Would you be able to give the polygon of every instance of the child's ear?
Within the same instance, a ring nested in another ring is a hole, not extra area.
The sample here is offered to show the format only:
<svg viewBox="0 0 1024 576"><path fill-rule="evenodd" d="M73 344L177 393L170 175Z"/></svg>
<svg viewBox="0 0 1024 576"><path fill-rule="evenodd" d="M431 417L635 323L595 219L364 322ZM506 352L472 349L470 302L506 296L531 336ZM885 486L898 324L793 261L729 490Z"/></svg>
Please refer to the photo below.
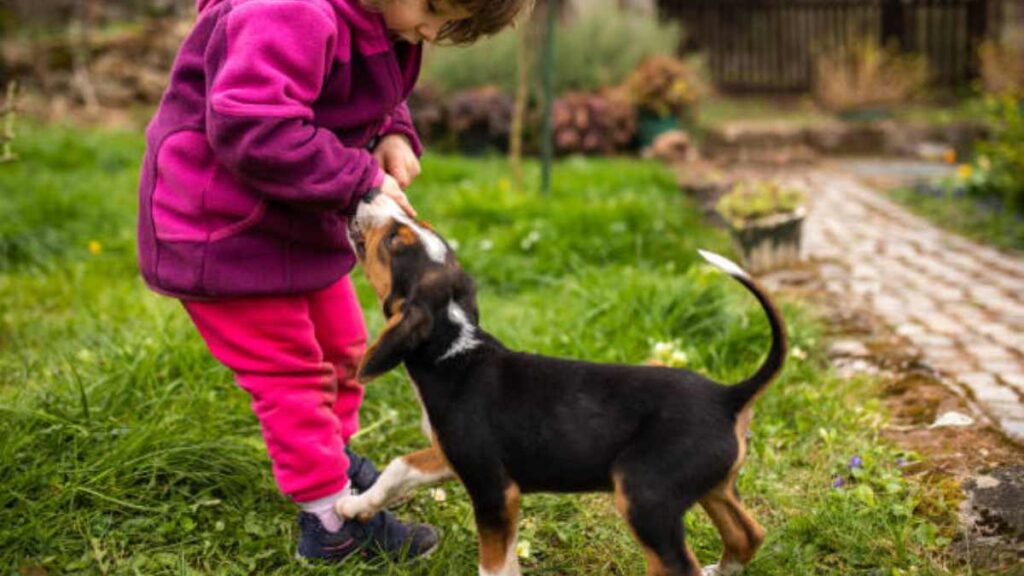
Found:
<svg viewBox="0 0 1024 576"><path fill-rule="evenodd" d="M432 329L432 317L423 305L412 305L405 303L400 312L392 316L378 338L368 349L363 358L358 371L358 379L362 382L367 382L389 371L402 362L407 354L416 348L428 338Z"/></svg>

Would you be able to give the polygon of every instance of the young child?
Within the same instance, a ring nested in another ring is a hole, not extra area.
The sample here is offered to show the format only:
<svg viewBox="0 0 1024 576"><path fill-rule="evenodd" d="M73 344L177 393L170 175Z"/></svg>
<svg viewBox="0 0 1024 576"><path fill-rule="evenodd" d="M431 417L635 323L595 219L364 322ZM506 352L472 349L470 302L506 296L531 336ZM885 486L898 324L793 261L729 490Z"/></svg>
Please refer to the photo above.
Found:
<svg viewBox="0 0 1024 576"><path fill-rule="evenodd" d="M363 316L348 276L355 261L346 233L346 218L372 188L414 212L403 191L419 173L420 145L405 104L418 76L423 41L468 43L508 26L527 0L198 0L199 19L178 53L169 87L149 128L140 185L139 254L143 277L154 290L180 299L213 355L235 373L238 384L252 396L280 490L300 505L300 556L340 561L359 549L393 557L425 555L435 547L439 536L431 526L403 524L385 512L364 524L338 518L333 502L352 489L365 490L377 477L375 466L345 448L357 429L363 390L353 377L367 342Z"/></svg>

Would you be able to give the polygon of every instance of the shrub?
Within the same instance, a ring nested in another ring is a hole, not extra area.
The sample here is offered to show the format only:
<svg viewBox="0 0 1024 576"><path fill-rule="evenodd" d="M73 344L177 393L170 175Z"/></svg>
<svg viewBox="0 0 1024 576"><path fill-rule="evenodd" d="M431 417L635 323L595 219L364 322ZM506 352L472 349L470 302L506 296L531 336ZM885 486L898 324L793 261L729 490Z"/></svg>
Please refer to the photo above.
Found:
<svg viewBox="0 0 1024 576"><path fill-rule="evenodd" d="M887 106L904 103L922 89L928 79L927 61L924 57L899 54L895 47L883 48L875 40L863 39L853 43L849 46L825 53L817 58L814 83L814 93L817 100L824 108L836 112Z"/></svg>
<svg viewBox="0 0 1024 576"><path fill-rule="evenodd" d="M965 178L968 192L979 197L997 199L1006 208L1020 214L1024 213L1024 106L1014 97L1008 95L1000 97L990 97L987 102L988 119L993 131L992 136L989 140L978 143L975 163L971 169L966 170Z"/></svg>
<svg viewBox="0 0 1024 576"><path fill-rule="evenodd" d="M425 143L434 144L445 135L446 127L446 110L443 100L437 90L430 86L421 84L412 93L407 101L408 106L418 134Z"/></svg>
<svg viewBox="0 0 1024 576"><path fill-rule="evenodd" d="M469 154L479 154L496 149L504 151L508 143L513 104L510 98L494 86L486 86L457 93L450 100L447 110L447 121L448 127L458 143L460 151Z"/></svg>
<svg viewBox="0 0 1024 576"><path fill-rule="evenodd" d="M681 40L677 25L659 23L656 18L631 11L619 11L611 0L588 0L597 4L566 25L559 27L556 34L556 92L579 91L594 91L603 86L620 84L642 60L652 55L673 53ZM422 79L447 93L486 84L498 86L507 94L513 94L516 81L516 58L520 37L518 31L510 30L467 47L431 47L425 61Z"/></svg>
<svg viewBox="0 0 1024 576"><path fill-rule="evenodd" d="M1011 94L1019 96L1024 95L1024 46L1015 47L1009 44L998 44L991 41L986 41L979 47L979 53L981 64L981 80L983 88L988 92L995 94Z"/></svg>
<svg viewBox="0 0 1024 576"><path fill-rule="evenodd" d="M658 116L681 116L685 110L694 105L706 90L694 61L686 62L670 56L654 56L643 61L629 77L627 83L629 91L636 105L641 111Z"/></svg>
<svg viewBox="0 0 1024 576"><path fill-rule="evenodd" d="M718 201L717 208L718 212L730 222L737 226L772 215L793 212L802 206L805 200L804 195L800 190L786 187L772 181L751 180L741 182L735 186Z"/></svg>
<svg viewBox="0 0 1024 576"><path fill-rule="evenodd" d="M587 154L610 154L627 150L634 140L636 133L636 113L628 96L623 90L607 90L601 93L568 93L554 102L553 107L554 143L556 152L560 154L582 153Z"/></svg>

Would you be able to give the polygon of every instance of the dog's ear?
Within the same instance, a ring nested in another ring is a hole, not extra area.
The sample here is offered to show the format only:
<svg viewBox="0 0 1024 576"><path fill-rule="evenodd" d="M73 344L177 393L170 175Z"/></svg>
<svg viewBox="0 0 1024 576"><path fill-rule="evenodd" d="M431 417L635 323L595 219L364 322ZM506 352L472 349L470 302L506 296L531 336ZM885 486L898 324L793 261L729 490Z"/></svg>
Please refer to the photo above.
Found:
<svg viewBox="0 0 1024 576"><path fill-rule="evenodd" d="M428 310L422 305L403 303L401 311L391 317L379 337L368 349L363 358L358 371L358 379L362 382L367 382L391 370L401 363L409 352L413 351L428 338L432 329L432 319Z"/></svg>

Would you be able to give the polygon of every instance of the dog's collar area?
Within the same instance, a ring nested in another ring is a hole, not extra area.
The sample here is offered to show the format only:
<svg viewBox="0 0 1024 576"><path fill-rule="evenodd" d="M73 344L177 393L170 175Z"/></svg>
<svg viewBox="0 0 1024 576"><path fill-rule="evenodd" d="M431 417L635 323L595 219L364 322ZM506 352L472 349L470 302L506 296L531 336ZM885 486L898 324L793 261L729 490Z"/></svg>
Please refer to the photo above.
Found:
<svg viewBox="0 0 1024 576"><path fill-rule="evenodd" d="M458 304L450 300L447 309L449 320L455 324L459 329L459 334L449 347L447 351L436 360L437 364L466 353L478 347L482 343L476 336L476 327L473 325L465 311Z"/></svg>

